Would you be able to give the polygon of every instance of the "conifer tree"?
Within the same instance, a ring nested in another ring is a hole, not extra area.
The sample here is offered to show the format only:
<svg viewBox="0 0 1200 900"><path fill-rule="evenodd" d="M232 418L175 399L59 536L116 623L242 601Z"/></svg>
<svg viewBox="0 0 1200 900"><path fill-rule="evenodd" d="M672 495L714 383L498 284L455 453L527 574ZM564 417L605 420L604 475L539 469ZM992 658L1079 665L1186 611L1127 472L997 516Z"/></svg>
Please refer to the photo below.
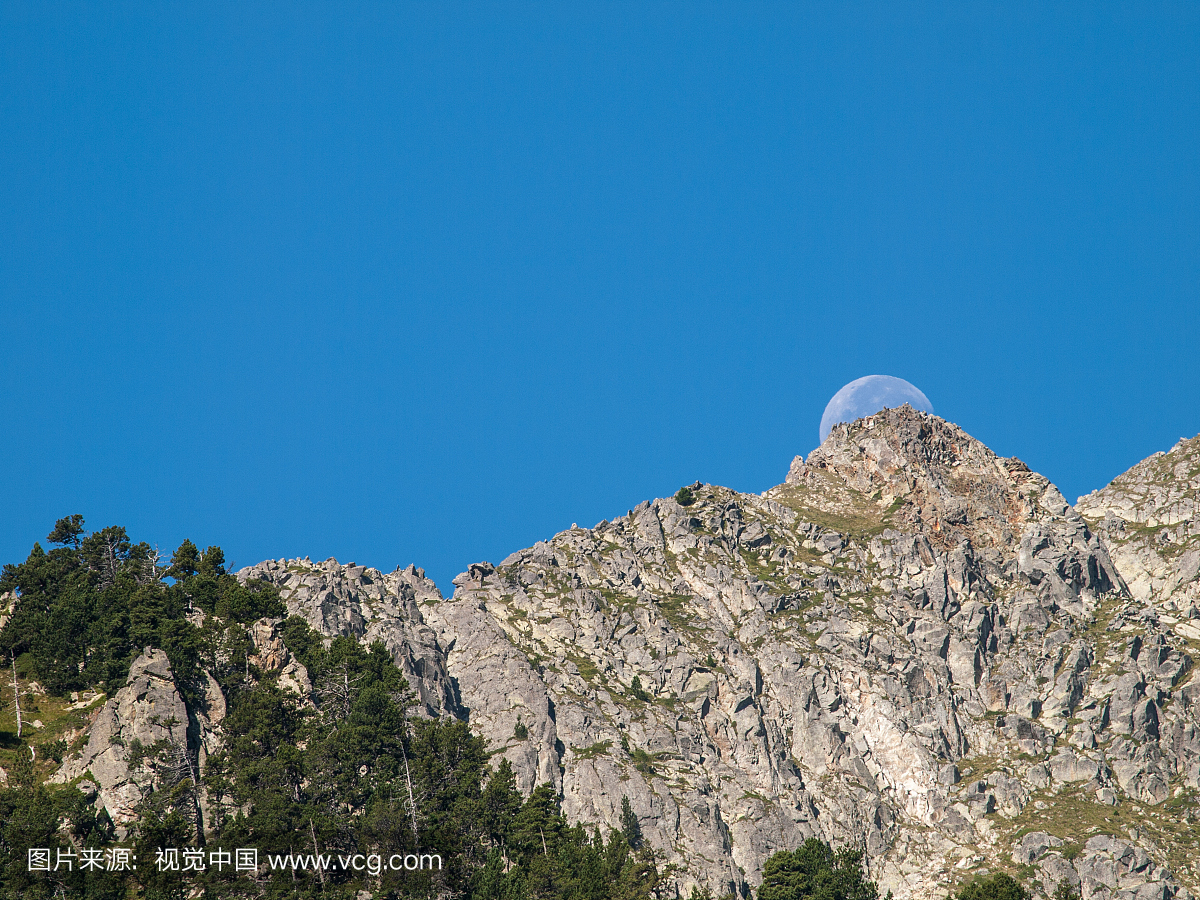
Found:
<svg viewBox="0 0 1200 900"><path fill-rule="evenodd" d="M637 850L642 846L642 834L638 818L632 810L628 796L623 796L621 808L621 830L632 849Z"/></svg>

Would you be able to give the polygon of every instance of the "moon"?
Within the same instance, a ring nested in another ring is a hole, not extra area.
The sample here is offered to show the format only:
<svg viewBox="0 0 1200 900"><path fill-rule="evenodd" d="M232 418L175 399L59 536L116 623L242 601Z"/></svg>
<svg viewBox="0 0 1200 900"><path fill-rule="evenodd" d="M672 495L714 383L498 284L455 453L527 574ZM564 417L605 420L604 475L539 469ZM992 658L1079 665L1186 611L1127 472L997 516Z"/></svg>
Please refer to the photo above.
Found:
<svg viewBox="0 0 1200 900"><path fill-rule="evenodd" d="M821 419L819 432L821 443L825 440L835 424L852 421L875 413L885 408L897 408L907 403L915 409L928 413L934 413L933 406L923 392L910 383L900 378L886 375L869 375L857 379L845 385L829 400Z"/></svg>

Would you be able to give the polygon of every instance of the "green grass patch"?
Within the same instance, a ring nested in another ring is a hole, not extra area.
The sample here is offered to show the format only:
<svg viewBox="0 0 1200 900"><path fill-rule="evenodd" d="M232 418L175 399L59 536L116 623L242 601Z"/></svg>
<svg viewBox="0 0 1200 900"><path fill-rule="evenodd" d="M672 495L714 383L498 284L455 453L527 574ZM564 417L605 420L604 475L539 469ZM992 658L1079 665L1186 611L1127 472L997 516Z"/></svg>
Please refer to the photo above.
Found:
<svg viewBox="0 0 1200 900"><path fill-rule="evenodd" d="M1071 841L1066 843L1059 849L1064 859L1071 861L1077 858L1084 848L1084 843L1077 841Z"/></svg>
<svg viewBox="0 0 1200 900"><path fill-rule="evenodd" d="M690 605L694 602L694 598L688 595L674 594L669 594L657 600L655 605L660 613L676 632L682 633L696 640L703 640L705 636L705 630L694 622L689 611Z"/></svg>
<svg viewBox="0 0 1200 900"><path fill-rule="evenodd" d="M635 769L644 775L652 776L657 774L656 764L669 757L669 753L661 752L651 754L641 748L632 748L630 755Z"/></svg>
<svg viewBox="0 0 1200 900"><path fill-rule="evenodd" d="M812 491L800 485L781 485L771 491L770 498L794 510L803 522L809 522L865 541L879 534L888 527L895 512L902 508L904 501L898 497L888 508L883 508L869 496L848 486L831 473L817 471L827 483L824 490Z"/></svg>
<svg viewBox="0 0 1200 900"><path fill-rule="evenodd" d="M1040 791L1035 793L1023 811L1010 822L1013 837L1036 831L1042 831L1072 843L1083 843L1096 833L1120 834L1133 823L1131 816L1114 807L1101 803L1081 787L1069 787L1058 792ZM1045 809L1036 809L1038 799L1046 804Z"/></svg>
<svg viewBox="0 0 1200 900"><path fill-rule="evenodd" d="M595 687L600 679L600 671L594 662L588 657L578 654L567 653L566 656L577 668L581 677L592 686Z"/></svg>
<svg viewBox="0 0 1200 900"><path fill-rule="evenodd" d="M1001 757L994 755L987 755L981 754L976 756L961 758L957 763L961 778L965 780L978 780L988 774L998 771L1001 767Z"/></svg>
<svg viewBox="0 0 1200 900"><path fill-rule="evenodd" d="M599 741L585 748L572 748L572 752L576 757L584 759L594 759L599 756L607 756L612 746L612 741Z"/></svg>
<svg viewBox="0 0 1200 900"><path fill-rule="evenodd" d="M39 779L45 779L57 769L63 753L82 746L87 737L80 736L68 747L66 739L70 732L80 730L92 714L102 705L106 698L102 694L86 709L73 710L69 708L74 703L70 698L38 693L26 693L26 682L21 683L22 736L17 738L16 715L12 700L11 670L8 670L4 693L7 702L0 712L0 765L7 770L13 767L19 753L27 753L29 747L35 747L37 760L35 770ZM41 722L43 727L35 728L32 724L35 720Z"/></svg>
<svg viewBox="0 0 1200 900"><path fill-rule="evenodd" d="M738 547L738 552L743 562L752 576L759 581L782 593L786 593L789 589L787 578L787 567L783 561L766 560L756 551Z"/></svg>

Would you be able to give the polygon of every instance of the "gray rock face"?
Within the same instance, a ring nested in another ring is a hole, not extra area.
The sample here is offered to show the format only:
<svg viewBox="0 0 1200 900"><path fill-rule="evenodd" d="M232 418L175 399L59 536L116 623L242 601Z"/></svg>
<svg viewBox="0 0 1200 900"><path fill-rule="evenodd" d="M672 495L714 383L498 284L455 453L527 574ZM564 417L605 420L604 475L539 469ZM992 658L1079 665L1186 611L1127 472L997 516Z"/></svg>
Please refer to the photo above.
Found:
<svg viewBox="0 0 1200 900"><path fill-rule="evenodd" d="M618 825L622 797L628 797L649 843L678 867L674 877L685 896L695 884L743 895L758 883L765 858L810 836L865 847L872 876L900 899L944 897L950 886L989 865L1026 865L1047 892L1064 879L1092 897L1190 897L1198 876L1189 856L1200 781L1200 690L1192 682L1191 616L1180 606L1194 583L1186 499L1196 497L1198 466L1168 458L1169 477L1142 492L1149 475L1118 482L1072 509L1053 485L1018 460L999 458L960 428L903 408L837 427L819 449L793 463L786 482L759 497L697 483L691 506L655 499L592 529L573 528L498 563L472 565L445 600L417 569L392 572L297 560L264 563L239 574L277 583L290 607L324 633L383 640L420 694L427 713L462 716L513 764L523 790L545 781L559 788L568 817ZM1155 534L1120 543L1113 511Z"/></svg>
<svg viewBox="0 0 1200 900"><path fill-rule="evenodd" d="M181 758L188 759L188 711L175 685L170 665L164 651L148 648L132 665L126 686L104 705L91 726L87 744L80 756L67 759L52 781L68 782L88 772L99 785L99 799L122 835L135 818L134 809L145 793L154 787L152 774L141 767L130 767L130 749L136 741L147 747L161 741L179 750ZM207 735L224 714L224 701L214 683L209 688L217 693L210 699Z"/></svg>
<svg viewBox="0 0 1200 900"><path fill-rule="evenodd" d="M250 627L250 637L255 650L249 661L265 672L277 673L279 686L296 694L312 705L311 693L313 687L307 669L295 659L285 645L280 634L280 620L270 619L261 619Z"/></svg>
<svg viewBox="0 0 1200 900"><path fill-rule="evenodd" d="M503 628L482 605L467 602L459 604L439 603L425 609L426 618L436 630L447 655L447 667L454 677L465 706L464 711L474 730L513 764L519 788L528 794L538 783L548 782L562 789L562 775L555 705L537 665L509 641ZM518 723L525 725L527 738L517 739Z"/></svg>

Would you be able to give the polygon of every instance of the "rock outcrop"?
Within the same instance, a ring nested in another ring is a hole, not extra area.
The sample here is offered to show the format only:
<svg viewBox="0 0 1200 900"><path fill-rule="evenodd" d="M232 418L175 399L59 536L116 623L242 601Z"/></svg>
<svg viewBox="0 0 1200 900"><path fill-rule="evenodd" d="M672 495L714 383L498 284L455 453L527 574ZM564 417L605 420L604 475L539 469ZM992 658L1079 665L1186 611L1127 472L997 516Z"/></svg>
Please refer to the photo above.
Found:
<svg viewBox="0 0 1200 900"><path fill-rule="evenodd" d="M432 630L423 620L419 605L441 597L435 584L424 576L424 571L413 566L384 575L376 570L352 564L342 566L332 559L317 563L304 559L267 561L238 572L239 579L260 579L279 587L290 615L300 615L317 631L328 636L352 636L366 643L382 641L419 695L424 713L432 716L461 714L454 684L446 671L445 657Z"/></svg>
<svg viewBox="0 0 1200 900"><path fill-rule="evenodd" d="M135 758L139 749L154 749L159 757L170 758L185 770L183 777L197 777L208 752L215 748L215 730L224 714L224 700L215 684L211 682L200 740L189 743L189 712L176 686L166 652L148 647L133 663L125 686L101 708L90 728L87 744L79 755L67 759L52 781L68 782L87 774L98 784L98 805L105 809L122 836L137 817L136 807L146 794L155 788L155 772Z"/></svg>
<svg viewBox="0 0 1200 900"><path fill-rule="evenodd" d="M1180 620L1178 630L1189 639L1200 639L1200 608L1200 437L1181 441L1167 453L1157 453L1120 476L1105 488L1078 499L1076 508L1102 536L1134 598Z"/></svg>

